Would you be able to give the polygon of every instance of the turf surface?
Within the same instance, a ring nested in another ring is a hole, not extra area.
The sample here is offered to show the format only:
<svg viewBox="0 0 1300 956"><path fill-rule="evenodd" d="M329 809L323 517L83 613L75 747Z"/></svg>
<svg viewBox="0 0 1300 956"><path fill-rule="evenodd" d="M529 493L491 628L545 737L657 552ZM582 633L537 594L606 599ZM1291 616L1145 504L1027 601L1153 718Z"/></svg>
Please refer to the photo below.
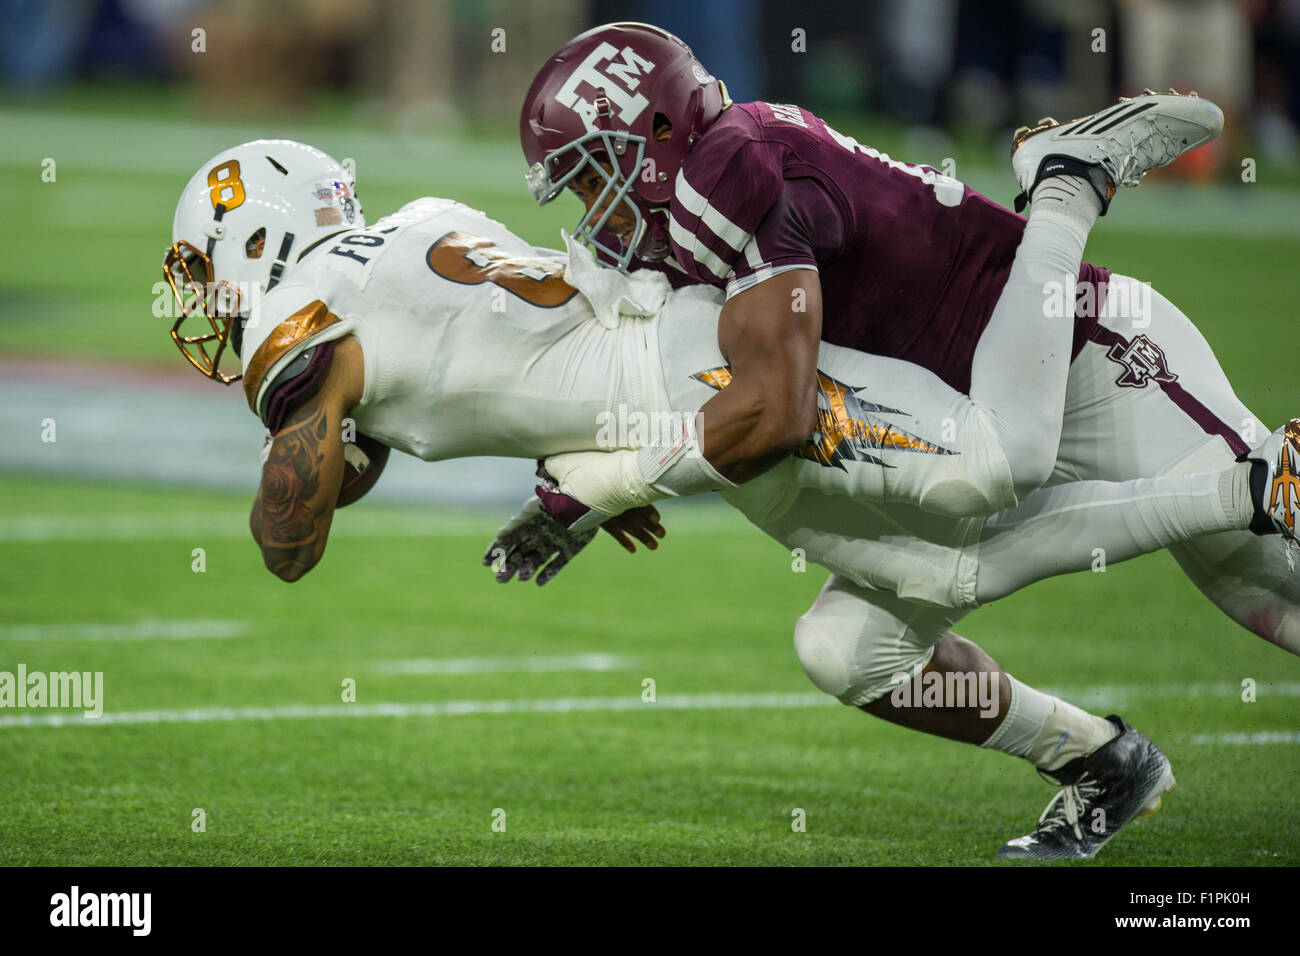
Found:
<svg viewBox="0 0 1300 956"><path fill-rule="evenodd" d="M987 864L1003 840L1025 833L1053 792L1021 761L901 730L817 698L791 652L792 625L823 582L817 568L793 574L789 555L721 506L671 509L663 551L628 557L601 540L548 588L495 585L478 560L502 514L413 512L365 502L339 516L326 562L299 584L282 585L263 570L244 526L250 495L64 482L0 475L0 669L103 671L106 715L136 715L137 723L21 727L0 718L0 864L643 863ZM575 216L561 202L539 211L521 188L515 146L506 139L404 143L350 120L203 126L152 122L138 92L120 97L6 109L0 155L9 228L0 233L0 351L179 362L151 308L174 201L188 174L221 145L261 135L293 135L357 160L361 195L372 218L419 194L451 194L509 223L532 242L551 244ZM1180 784L1158 816L1120 835L1092 865L1300 863L1298 704L1300 662L1233 626L1191 587L1168 556L1043 583L968 618L960 628L1024 681L1054 688L1100 714L1117 708L1170 754ZM1089 243L1089 259L1152 282L1197 321L1245 401L1268 423L1296 415L1292 337L1299 236L1294 227L1251 234L1249 192L1230 195L1231 214L1177 227L1117 206ZM459 715L360 716L379 704L446 705L471 701ZM199 620L232 637L147 638L154 625ZM469 673L393 673L394 661L472 659ZM608 654L600 670L524 670L521 663ZM842 124L841 129L911 160L898 135ZM1200 194L1164 191L1161 208L1196 206ZM1228 744L1220 735L1264 733L1288 742ZM57 181L41 181L43 158L57 159ZM1241 701L1243 679L1258 682L1257 702ZM644 679L654 679L658 701L642 703ZM807 832L791 831L795 808L806 811ZM347 678L356 681L356 704L340 700ZM193 809L206 811L206 832L191 829ZM205 572L192 571L193 549L204 548ZM506 832L492 830L494 809L505 810ZM571 712L518 712L547 705Z"/></svg>
<svg viewBox="0 0 1300 956"><path fill-rule="evenodd" d="M689 864L985 864L1003 840L1026 831L1053 791L1021 761L897 729L840 706L679 708L641 701L645 677L666 704L683 695L807 694L811 690L790 649L792 620L812 601L823 575L792 572L790 557L722 507L679 507L666 515L671 535L660 552L627 557L603 539L549 587L496 585L477 563L495 522L490 515L439 516L364 503L341 513L326 561L299 584L284 585L265 573L242 529L244 498L7 479L0 489L0 669L103 671L106 715L191 709L322 707L332 716L64 726L0 726L0 864ZM1023 680L1060 688L1103 713L1111 702L1169 752L1180 784L1160 814L1125 832L1094 862L1104 865L1296 864L1300 837L1291 794L1300 772L1296 743L1225 746L1194 742L1197 735L1294 730L1300 662L1235 628L1197 595L1168 557L1158 556L1038 585L968 619L962 628ZM466 701L531 701L620 698L626 710L385 717L333 713L349 706ZM384 665L409 659L536 659L592 653L614 655L608 671L390 674ZM247 622L241 636L190 639L82 640L78 625L197 619ZM1247 676L1259 682L1258 701L1243 704L1235 687ZM346 678L356 680L356 704L340 700ZM806 811L807 832L792 832L794 809ZM206 812L206 833L190 828L195 807ZM206 572L192 571L194 547L205 549ZM33 641L17 624L51 628ZM505 810L506 832L491 829L496 809Z"/></svg>

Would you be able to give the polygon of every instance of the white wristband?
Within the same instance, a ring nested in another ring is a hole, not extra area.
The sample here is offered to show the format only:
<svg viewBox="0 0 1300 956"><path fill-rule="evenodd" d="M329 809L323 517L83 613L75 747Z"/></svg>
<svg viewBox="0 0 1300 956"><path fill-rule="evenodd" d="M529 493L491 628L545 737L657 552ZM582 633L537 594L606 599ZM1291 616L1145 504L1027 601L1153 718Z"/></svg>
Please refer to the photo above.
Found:
<svg viewBox="0 0 1300 956"><path fill-rule="evenodd" d="M724 477L704 458L694 438L674 451L661 448L644 448L637 453L638 468L644 481L655 493L655 498L688 496L732 487L736 485Z"/></svg>
<svg viewBox="0 0 1300 956"><path fill-rule="evenodd" d="M671 446L654 446L635 451L562 453L546 459L546 469L556 481L561 490L593 510L612 516L666 497L688 496L736 486L713 468L700 452L697 440L683 433L682 440Z"/></svg>

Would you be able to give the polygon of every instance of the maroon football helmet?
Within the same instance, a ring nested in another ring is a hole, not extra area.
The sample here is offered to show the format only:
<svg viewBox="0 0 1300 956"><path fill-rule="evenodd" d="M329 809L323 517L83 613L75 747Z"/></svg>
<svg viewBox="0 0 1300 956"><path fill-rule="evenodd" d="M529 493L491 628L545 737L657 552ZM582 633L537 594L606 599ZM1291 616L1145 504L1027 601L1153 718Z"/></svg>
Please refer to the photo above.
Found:
<svg viewBox="0 0 1300 956"><path fill-rule="evenodd" d="M542 66L524 100L520 123L521 142L529 170L525 178L538 205L549 203L588 163L605 178L605 188L574 230L575 237L613 259L618 268L625 271L634 255L645 260L660 260L669 255L666 209L672 196L676 176L690 148L730 103L725 87L702 66L682 40L660 29L641 23L613 23L593 29L571 40ZM596 238L625 198L634 211L635 227L631 242L616 250ZM672 127L669 137L656 141L655 129L666 121ZM612 175L591 158L603 155L613 167Z"/></svg>

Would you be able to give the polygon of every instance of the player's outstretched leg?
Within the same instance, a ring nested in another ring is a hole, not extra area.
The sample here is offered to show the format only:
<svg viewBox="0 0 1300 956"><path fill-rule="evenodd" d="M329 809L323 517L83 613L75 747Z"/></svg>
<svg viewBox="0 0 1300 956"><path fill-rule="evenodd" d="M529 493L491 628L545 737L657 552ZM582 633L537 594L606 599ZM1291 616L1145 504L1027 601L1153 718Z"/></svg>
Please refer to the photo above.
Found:
<svg viewBox="0 0 1300 956"><path fill-rule="evenodd" d="M985 521L979 541L976 598L981 604L998 599L1046 577L1089 569L1100 553L1109 564L1223 532L1249 530L1261 535L1277 534L1294 543L1300 535L1300 418L1279 429L1257 448L1224 471L1129 480L1125 482L1082 481L1040 489L1015 508L998 513Z"/></svg>
<svg viewBox="0 0 1300 956"><path fill-rule="evenodd" d="M1136 732L1020 682L1006 672L981 647L948 630L966 612L909 602L889 593L857 585L842 576L831 575L813 606L796 625L795 646L802 667L817 687L844 703L901 726L1023 758L1042 772L1056 776L1071 792L1052 804L1101 810L1107 817L1106 840L1133 817L1128 808L1135 793L1143 794L1138 807L1156 803L1147 784L1148 764L1131 759ZM1092 855L1100 847L1095 830L1092 836L1076 855ZM1051 840L1058 850L1067 844Z"/></svg>
<svg viewBox="0 0 1300 956"><path fill-rule="evenodd" d="M1151 94L1129 99L1098 113L1062 125L1051 119L1016 134L1011 162L1024 196L1032 197L1033 208L1005 286L973 357L970 398L987 411L1010 470L1014 491L1019 498L1043 485L1051 475L1061 435L1067 379L1075 328L1072 308L1065 315L1047 314L1047 289L1075 289L1086 239L1099 214L1105 213L1117 185L1136 185L1143 174L1216 137L1223 126L1219 107L1193 96Z"/></svg>

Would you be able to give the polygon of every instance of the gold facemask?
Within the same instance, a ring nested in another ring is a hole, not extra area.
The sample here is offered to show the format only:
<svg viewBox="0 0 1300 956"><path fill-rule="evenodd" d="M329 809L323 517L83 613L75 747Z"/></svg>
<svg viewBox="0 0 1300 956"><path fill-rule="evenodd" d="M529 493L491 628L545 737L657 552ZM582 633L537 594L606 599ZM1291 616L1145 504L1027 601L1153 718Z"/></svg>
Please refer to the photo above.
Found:
<svg viewBox="0 0 1300 956"><path fill-rule="evenodd" d="M242 378L240 374L225 374L220 369L220 364L232 332L241 317L242 295L239 289L225 281L213 282L211 258L188 242L181 241L172 244L166 251L162 266L164 274L180 308L180 315L171 329L171 338L192 365L208 378L230 385ZM191 334L183 334L181 328L190 319L187 331ZM192 334L195 326L200 330L197 334Z"/></svg>

